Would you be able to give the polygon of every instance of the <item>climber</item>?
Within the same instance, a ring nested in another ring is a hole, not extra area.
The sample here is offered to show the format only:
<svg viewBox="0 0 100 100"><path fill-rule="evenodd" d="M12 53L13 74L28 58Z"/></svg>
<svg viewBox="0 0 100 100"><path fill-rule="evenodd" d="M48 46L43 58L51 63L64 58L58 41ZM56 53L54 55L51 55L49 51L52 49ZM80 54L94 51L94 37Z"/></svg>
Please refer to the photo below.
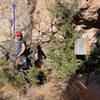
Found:
<svg viewBox="0 0 100 100"><path fill-rule="evenodd" d="M16 62L16 66L19 70L20 66L22 68L26 68L27 67L26 58L26 44L25 40L24 40L21 32L17 32L19 33L16 33L16 37L19 42L18 41L17 53Z"/></svg>

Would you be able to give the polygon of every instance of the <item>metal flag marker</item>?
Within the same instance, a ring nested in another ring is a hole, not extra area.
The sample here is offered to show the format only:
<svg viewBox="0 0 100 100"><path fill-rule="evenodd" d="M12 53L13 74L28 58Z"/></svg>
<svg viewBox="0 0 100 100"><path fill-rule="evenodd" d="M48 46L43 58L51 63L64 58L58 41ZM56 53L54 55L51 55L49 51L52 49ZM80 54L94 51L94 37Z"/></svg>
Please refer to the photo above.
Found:
<svg viewBox="0 0 100 100"><path fill-rule="evenodd" d="M13 23L13 29L15 33L15 9L16 5L14 4L12 5L13 9L13 21L14 25Z"/></svg>

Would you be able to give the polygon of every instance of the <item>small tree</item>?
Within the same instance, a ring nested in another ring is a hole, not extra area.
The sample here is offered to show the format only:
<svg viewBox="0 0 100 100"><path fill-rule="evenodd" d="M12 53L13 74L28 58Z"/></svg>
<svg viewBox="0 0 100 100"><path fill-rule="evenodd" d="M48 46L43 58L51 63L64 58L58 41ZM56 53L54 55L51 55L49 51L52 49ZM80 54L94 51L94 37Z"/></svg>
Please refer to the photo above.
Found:
<svg viewBox="0 0 100 100"><path fill-rule="evenodd" d="M78 3L76 2L75 2L72 4L65 2L61 2L60 0L56 0L55 5L53 9L48 8L48 9L59 21L56 25L56 26L58 30L55 37L55 34L53 34L50 36L52 43L52 49L50 49L47 55L50 60L54 65L53 70L55 74L53 75L56 75L58 77L65 77L70 75L75 74L76 69L78 68L78 64L79 60L77 60L74 52L74 42L82 31L79 32L75 31L74 26L73 28L74 22L74 16L76 15L76 11Z"/></svg>

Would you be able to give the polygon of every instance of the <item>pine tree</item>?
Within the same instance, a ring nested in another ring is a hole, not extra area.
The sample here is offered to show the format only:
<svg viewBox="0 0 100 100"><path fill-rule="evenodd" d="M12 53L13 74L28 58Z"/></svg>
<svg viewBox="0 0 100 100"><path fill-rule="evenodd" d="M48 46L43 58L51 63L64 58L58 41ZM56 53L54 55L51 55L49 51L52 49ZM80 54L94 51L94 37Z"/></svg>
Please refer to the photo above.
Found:
<svg viewBox="0 0 100 100"><path fill-rule="evenodd" d="M48 8L48 9L59 21L55 26L57 27L58 31L55 37L55 34L53 34L50 36L52 43L52 49L50 49L47 55L51 62L54 64L53 71L55 73L56 77L63 77L63 78L70 75L75 74L76 69L78 69L78 62L79 62L81 61L77 60L74 52L74 42L79 36L82 31L79 32L75 31L74 26L73 28L74 22L74 18L76 14L76 11L78 3L76 2L75 2L72 4L71 4L64 2L59 1L61 0L56 0L55 5L53 9Z"/></svg>

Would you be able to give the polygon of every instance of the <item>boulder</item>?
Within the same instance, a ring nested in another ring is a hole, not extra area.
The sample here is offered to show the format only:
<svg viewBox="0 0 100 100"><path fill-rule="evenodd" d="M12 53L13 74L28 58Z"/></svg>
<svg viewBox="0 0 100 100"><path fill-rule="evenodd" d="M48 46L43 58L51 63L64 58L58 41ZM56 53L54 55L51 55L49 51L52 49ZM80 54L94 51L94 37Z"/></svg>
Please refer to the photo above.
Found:
<svg viewBox="0 0 100 100"><path fill-rule="evenodd" d="M78 20L76 21L79 21L75 23L77 24L82 24L86 25L87 28L94 28L92 27L100 28L100 24L99 26L100 22L100 0L88 0L86 4L88 5L84 7L85 6L81 6L77 16Z"/></svg>

